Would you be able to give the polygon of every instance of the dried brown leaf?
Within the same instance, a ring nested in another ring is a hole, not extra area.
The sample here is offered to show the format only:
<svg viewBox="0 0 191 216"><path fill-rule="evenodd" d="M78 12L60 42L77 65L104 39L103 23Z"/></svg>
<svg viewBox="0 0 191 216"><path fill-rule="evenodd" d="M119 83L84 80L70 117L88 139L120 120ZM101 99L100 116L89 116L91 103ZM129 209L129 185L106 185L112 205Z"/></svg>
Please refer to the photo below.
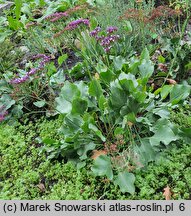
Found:
<svg viewBox="0 0 191 216"><path fill-rule="evenodd" d="M171 200L171 196L172 194L171 190L169 186L168 185L165 189L164 187L164 191L163 196L164 196L166 200Z"/></svg>
<svg viewBox="0 0 191 216"><path fill-rule="evenodd" d="M171 79L166 79L169 84L174 85L177 83L175 80Z"/></svg>
<svg viewBox="0 0 191 216"><path fill-rule="evenodd" d="M95 160L95 159L101 155L106 155L107 153L107 151L105 150L93 150L93 154L92 154L91 158Z"/></svg>
<svg viewBox="0 0 191 216"><path fill-rule="evenodd" d="M45 185L42 183L38 184L37 186L40 190L42 192L46 191L45 190Z"/></svg>

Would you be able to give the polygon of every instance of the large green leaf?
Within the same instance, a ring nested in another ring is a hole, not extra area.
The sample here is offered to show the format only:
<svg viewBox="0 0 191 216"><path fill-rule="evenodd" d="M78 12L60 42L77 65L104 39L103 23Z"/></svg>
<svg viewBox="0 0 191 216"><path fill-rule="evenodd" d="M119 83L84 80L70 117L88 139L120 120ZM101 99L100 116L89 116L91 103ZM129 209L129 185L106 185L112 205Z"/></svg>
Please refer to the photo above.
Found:
<svg viewBox="0 0 191 216"><path fill-rule="evenodd" d="M133 161L137 164L139 164L139 166L144 166L148 164L148 162L153 161L155 160L157 153L154 149L152 145L151 146L149 138L143 138L140 140L141 144L142 145L135 145L134 150L137 155L136 161Z"/></svg>
<svg viewBox="0 0 191 216"><path fill-rule="evenodd" d="M98 100L102 94L103 96L103 91L101 86L99 82L99 81L94 79L94 81L93 79L90 83L89 90L89 94L92 96L96 97Z"/></svg>
<svg viewBox="0 0 191 216"><path fill-rule="evenodd" d="M133 174L126 171L118 173L118 175L115 181L113 182L117 185L119 185L120 189L123 193L128 192L131 194L134 194L135 190L134 181L135 183L135 176Z"/></svg>
<svg viewBox="0 0 191 216"><path fill-rule="evenodd" d="M72 102L73 99L81 96L81 94L77 86L74 84L67 81L66 81L64 85L61 90L60 96L67 100L67 101Z"/></svg>
<svg viewBox="0 0 191 216"><path fill-rule="evenodd" d="M176 84L173 88L170 93L170 100L173 105L177 104L178 103L182 100L186 99L190 94L191 87L190 85L186 85Z"/></svg>
<svg viewBox="0 0 191 216"><path fill-rule="evenodd" d="M82 124L83 124L83 119L78 115L67 114L64 119L64 122L67 127L68 127L74 132L80 129Z"/></svg>
<svg viewBox="0 0 191 216"><path fill-rule="evenodd" d="M15 104L15 100L14 100L7 94L3 94L0 99L0 107L5 107L5 110L9 110L7 109L11 108L11 106Z"/></svg>
<svg viewBox="0 0 191 216"><path fill-rule="evenodd" d="M140 59L141 61L146 60L150 60L150 57L149 52L147 48L143 49L143 51L141 53Z"/></svg>
<svg viewBox="0 0 191 216"><path fill-rule="evenodd" d="M161 98L164 100L168 95L172 89L173 87L173 85L164 85L161 90Z"/></svg>
<svg viewBox="0 0 191 216"><path fill-rule="evenodd" d="M162 142L166 145L167 145L171 142L180 139L180 137L173 132L173 125L169 120L165 119L159 119L156 123L151 129L155 134L150 138L150 143L151 141L152 146L157 146Z"/></svg>
<svg viewBox="0 0 191 216"><path fill-rule="evenodd" d="M83 145L81 145L81 146L77 152L80 157L81 160L83 160L87 159L87 155L88 151L93 150L94 150L96 146L93 142L88 142L90 143L83 143Z"/></svg>
<svg viewBox="0 0 191 216"><path fill-rule="evenodd" d="M72 109L72 105L71 102L66 101L68 100L65 100L63 96L60 96L55 99L56 103L56 110L61 113L64 114L70 113Z"/></svg>
<svg viewBox="0 0 191 216"><path fill-rule="evenodd" d="M191 142L191 128L181 128L179 132L179 134L183 140L187 142Z"/></svg>
<svg viewBox="0 0 191 216"><path fill-rule="evenodd" d="M143 59L143 60L139 66L139 69L141 77L146 79L150 78L154 71L154 67L153 63L149 60L147 60Z"/></svg>
<svg viewBox="0 0 191 216"><path fill-rule="evenodd" d="M76 98L80 98L81 97L81 93L77 86L74 84L67 81L66 81L64 85L61 90L59 97L58 97L55 99L56 103L56 108L60 113L65 114L70 113L72 110L72 103ZM74 109L77 113L76 108L76 107L74 107ZM76 103L73 104L76 105Z"/></svg>
<svg viewBox="0 0 191 216"><path fill-rule="evenodd" d="M75 98L72 103L72 113L75 114L84 114L84 113L87 109L88 108L88 104L87 101L80 98Z"/></svg>
<svg viewBox="0 0 191 216"><path fill-rule="evenodd" d="M160 116L162 118L164 118L169 119L170 117L170 110L169 112L168 107L161 106L161 107L153 109L152 113L153 111L153 114Z"/></svg>
<svg viewBox="0 0 191 216"><path fill-rule="evenodd" d="M116 83L116 85L114 84L110 86L111 91L110 100L111 105L114 110L116 109L118 110L127 103L127 100L128 96L126 92L120 88L120 86L118 87Z"/></svg>
<svg viewBox="0 0 191 216"><path fill-rule="evenodd" d="M101 61L97 63L96 70L98 73L105 72L108 70L108 67Z"/></svg>
<svg viewBox="0 0 191 216"><path fill-rule="evenodd" d="M87 99L89 94L88 91L88 87L83 81L79 81L81 82L76 83L76 87L77 85L79 92L80 90L81 96L83 99L85 99L83 98Z"/></svg>
<svg viewBox="0 0 191 216"><path fill-rule="evenodd" d="M127 92L132 92L136 91L136 89L138 85L138 83L134 75L129 73L129 74L122 73L120 74L118 79L120 80L119 82L123 89L129 91Z"/></svg>
<svg viewBox="0 0 191 216"><path fill-rule="evenodd" d="M122 56L116 56L118 57L114 57L113 60L114 64L114 68L118 71L122 69L123 65L127 62L126 61Z"/></svg>
<svg viewBox="0 0 191 216"><path fill-rule="evenodd" d="M113 80L114 74L112 70L108 69L107 71L103 72L100 73L100 76L101 80L102 80L107 83L109 83Z"/></svg>
<svg viewBox="0 0 191 216"><path fill-rule="evenodd" d="M113 178L113 174L111 162L110 157L109 157L106 155L100 155L99 158L98 156L94 162L94 164L91 169L96 176L102 176L106 175L108 179L112 180Z"/></svg>

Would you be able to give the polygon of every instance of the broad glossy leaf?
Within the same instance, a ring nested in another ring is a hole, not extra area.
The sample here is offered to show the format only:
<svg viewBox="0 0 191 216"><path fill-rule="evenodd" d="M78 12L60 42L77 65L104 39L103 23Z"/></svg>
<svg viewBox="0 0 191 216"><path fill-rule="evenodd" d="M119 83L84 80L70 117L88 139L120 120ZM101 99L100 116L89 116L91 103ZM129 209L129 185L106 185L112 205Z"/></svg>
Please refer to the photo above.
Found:
<svg viewBox="0 0 191 216"><path fill-rule="evenodd" d="M138 161L134 161L135 163L140 165L141 166L147 165L149 163L147 162L153 161L155 160L157 153L154 149L150 142L149 138L143 138L140 140L141 144L140 146L136 145L134 148L134 152L135 151L137 155L137 159L136 160Z"/></svg>
<svg viewBox="0 0 191 216"><path fill-rule="evenodd" d="M63 70L61 69L59 70L54 74L50 77L50 81L49 81L51 86L55 86L54 85L56 86L58 84L63 84L65 81L65 75Z"/></svg>
<svg viewBox="0 0 191 216"><path fill-rule="evenodd" d="M136 89L138 85L138 83L134 75L129 73L129 74L122 73L120 74L118 79L120 80L119 82L123 89L127 90L128 92L132 92L136 91Z"/></svg>
<svg viewBox="0 0 191 216"><path fill-rule="evenodd" d="M113 58L114 66L117 71L121 70L123 66L126 62L126 61L122 56L118 56Z"/></svg>
<svg viewBox="0 0 191 216"><path fill-rule="evenodd" d="M168 95L174 86L172 85L164 85L161 90L161 98L164 100Z"/></svg>
<svg viewBox="0 0 191 216"><path fill-rule="evenodd" d="M99 176L103 176L106 175L108 179L112 180L113 178L113 174L111 162L110 157L109 157L105 155L100 155L99 158L98 156L94 162L94 164L91 169L95 175Z"/></svg>
<svg viewBox="0 0 191 216"><path fill-rule="evenodd" d="M173 132L173 126L171 122L166 119L159 119L156 123L151 129L155 134L150 138L150 141L153 146L161 145L160 144L160 142L162 142L166 145L167 145L171 142L180 139L180 137Z"/></svg>
<svg viewBox="0 0 191 216"><path fill-rule="evenodd" d="M107 71L103 72L100 73L100 76L101 80L102 80L107 83L109 83L113 80L114 76L114 74L112 70L108 69Z"/></svg>
<svg viewBox="0 0 191 216"><path fill-rule="evenodd" d="M85 160L87 157L87 155L88 151L93 150L94 150L96 146L95 143L91 142L89 143L83 143L83 145L81 145L81 146L77 152L77 153L80 157L81 160Z"/></svg>
<svg viewBox="0 0 191 216"><path fill-rule="evenodd" d="M173 105L177 104L178 103L182 100L186 99L190 94L191 86L189 85L184 85L178 84L174 86L170 93L170 100Z"/></svg>
<svg viewBox="0 0 191 216"><path fill-rule="evenodd" d="M153 113L161 117L162 118L164 118L169 119L170 117L170 112L167 107L158 107L160 108L155 108L153 111Z"/></svg>
<svg viewBox="0 0 191 216"><path fill-rule="evenodd" d="M53 139L47 138L46 138L42 140L42 142L48 145L52 145L56 143L57 141Z"/></svg>
<svg viewBox="0 0 191 216"><path fill-rule="evenodd" d="M0 107L7 107L4 109L8 110L7 109L11 108L11 106L15 104L15 100L14 100L7 94L3 94L0 99Z"/></svg>
<svg viewBox="0 0 191 216"><path fill-rule="evenodd" d="M111 88L111 92L110 101L113 109L119 109L124 106L127 102L128 95L125 92L125 91L120 88L113 86L114 87L109 87Z"/></svg>
<svg viewBox="0 0 191 216"><path fill-rule="evenodd" d="M150 57L149 52L147 48L145 48L142 52L140 58L141 61L146 60L150 60Z"/></svg>
<svg viewBox="0 0 191 216"><path fill-rule="evenodd" d="M64 97L60 96L61 97L58 97L55 99L56 103L56 110L61 113L64 114L70 113L72 109L72 105L70 101L69 103Z"/></svg>
<svg viewBox="0 0 191 216"><path fill-rule="evenodd" d="M136 115L137 113L140 109L141 105L138 101L131 96L130 95L126 103L122 108L121 106L120 112L121 116L123 116L127 115L132 112L134 112Z"/></svg>
<svg viewBox="0 0 191 216"><path fill-rule="evenodd" d="M80 90L81 96L84 100L84 97L87 98L89 94L88 93L88 86L82 81L79 82L75 84L78 88L79 92Z"/></svg>
<svg viewBox="0 0 191 216"><path fill-rule="evenodd" d="M92 117L89 113L85 113L83 116L83 122L84 122L81 128L82 128L85 133L89 133L90 130L89 127L90 122L91 124L95 124L95 122L93 116Z"/></svg>
<svg viewBox="0 0 191 216"><path fill-rule="evenodd" d="M140 74L142 78L146 78L146 79L150 78L154 71L154 67L153 63L149 60L147 60L143 59L143 60L139 66L139 68Z"/></svg>
<svg viewBox="0 0 191 216"><path fill-rule="evenodd" d="M88 104L87 101L80 98L75 98L72 102L72 113L75 114L84 114L84 113L87 109L88 108Z"/></svg>
<svg viewBox="0 0 191 216"><path fill-rule="evenodd" d="M81 94L81 93L77 86L74 84L67 81L66 81L64 85L61 90L59 97L58 96L55 100L57 105L56 108L60 113L65 114L70 113L72 109L72 101L77 98L80 98Z"/></svg>
<svg viewBox="0 0 191 216"><path fill-rule="evenodd" d="M108 71L108 67L102 62L98 62L100 63L97 63L96 69L98 73L102 73L103 71L103 73Z"/></svg>
<svg viewBox="0 0 191 216"><path fill-rule="evenodd" d="M144 103L147 97L147 93L144 91L142 91L138 90L140 91L135 91L133 95L136 100L137 101L141 104L142 103Z"/></svg>
<svg viewBox="0 0 191 216"><path fill-rule="evenodd" d="M79 78L85 75L84 74L83 64L80 62L78 63L72 67L69 71L70 75L72 75L76 78Z"/></svg>
<svg viewBox="0 0 191 216"><path fill-rule="evenodd" d="M93 79L90 83L89 90L89 94L92 96L96 97L98 100L102 94L103 96L103 91L101 86L99 82L99 81L94 79L94 81Z"/></svg>
<svg viewBox="0 0 191 216"><path fill-rule="evenodd" d="M179 134L183 140L185 140L187 142L191 142L191 128L181 128L180 132L179 133Z"/></svg>
<svg viewBox="0 0 191 216"><path fill-rule="evenodd" d="M139 67L140 63L139 59L138 59L134 57L133 56L130 60L129 68L128 71L132 74L136 75L137 74L139 70L138 69L138 65Z"/></svg>
<svg viewBox="0 0 191 216"><path fill-rule="evenodd" d="M129 192L130 194L134 194L135 190L134 181L135 183L135 178L134 174L130 173L126 171L122 172L120 172L117 177L115 181L113 182L117 185L119 185L121 192L126 193L124 192Z"/></svg>
<svg viewBox="0 0 191 216"><path fill-rule="evenodd" d="M66 126L67 127L69 128L71 132L75 132L82 129L81 128L81 127L83 123L83 121L82 117L81 117L78 115L73 115L75 114L71 115L73 114L69 114L65 116L64 121L64 122Z"/></svg>
<svg viewBox="0 0 191 216"><path fill-rule="evenodd" d="M61 90L60 96L61 96L67 100L67 101L72 102L73 99L81 96L81 94L77 86L74 84L67 81L66 81L64 85Z"/></svg>

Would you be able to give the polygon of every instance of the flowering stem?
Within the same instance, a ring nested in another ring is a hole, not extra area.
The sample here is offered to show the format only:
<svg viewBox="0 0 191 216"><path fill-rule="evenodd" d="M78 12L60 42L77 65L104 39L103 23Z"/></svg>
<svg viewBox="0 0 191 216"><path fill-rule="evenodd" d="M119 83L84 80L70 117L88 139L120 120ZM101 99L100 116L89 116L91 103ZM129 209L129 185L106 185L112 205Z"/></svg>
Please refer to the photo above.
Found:
<svg viewBox="0 0 191 216"><path fill-rule="evenodd" d="M171 74L175 63L177 59L178 53L180 52L181 48L181 43L180 43L183 37L188 23L190 19L190 13L188 8L189 8L187 5L187 15L186 19L183 24L180 34L180 36L178 46L176 49L175 54L170 67L169 70L169 71L166 77L165 78L163 83L161 87L163 87L165 84L168 78Z"/></svg>

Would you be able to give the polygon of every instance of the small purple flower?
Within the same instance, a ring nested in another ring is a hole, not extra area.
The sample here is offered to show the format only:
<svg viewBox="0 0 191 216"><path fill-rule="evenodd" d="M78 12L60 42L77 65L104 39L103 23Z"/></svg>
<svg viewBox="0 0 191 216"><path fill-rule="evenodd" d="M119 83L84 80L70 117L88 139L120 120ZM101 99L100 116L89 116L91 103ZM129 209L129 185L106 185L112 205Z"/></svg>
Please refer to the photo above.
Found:
<svg viewBox="0 0 191 216"><path fill-rule="evenodd" d="M32 75L36 73L38 70L38 68L32 68L28 73L28 75Z"/></svg>
<svg viewBox="0 0 191 216"><path fill-rule="evenodd" d="M27 72L25 76L19 78L15 78L10 81L11 84L20 84L26 82L29 78L30 80L30 76L33 75L40 70L42 70L47 62L48 62L52 59L50 57L45 55L46 54L39 54L35 56L33 56L33 59L37 59L42 58L42 61L40 62L38 67L37 68L33 68L28 72Z"/></svg>
<svg viewBox="0 0 191 216"><path fill-rule="evenodd" d="M117 41L120 37L119 35L113 35L112 33L118 30L118 28L114 26L111 26L107 27L106 31L107 35L106 36L102 35L101 36L97 34L101 31L101 28L99 26L94 29L94 30L90 32L90 36L94 37L99 44L103 47L105 52L109 52L111 50L112 46L113 43Z"/></svg>
<svg viewBox="0 0 191 216"><path fill-rule="evenodd" d="M96 35L95 38L97 41L102 41L105 37L104 36L100 36Z"/></svg>
<svg viewBox="0 0 191 216"><path fill-rule="evenodd" d="M101 30L101 28L100 27L96 27L95 29L90 32L90 36L94 37L98 36L97 35Z"/></svg>
<svg viewBox="0 0 191 216"><path fill-rule="evenodd" d="M77 19L79 20L75 20L71 22L66 26L65 30L73 30L77 28L80 24L85 24L83 25L89 26L89 20L87 19Z"/></svg>
<svg viewBox="0 0 191 216"><path fill-rule="evenodd" d="M112 47L113 46L109 46L109 47L104 48L104 50L106 53L109 52Z"/></svg>
<svg viewBox="0 0 191 216"><path fill-rule="evenodd" d="M111 27L107 27L106 32L107 30L107 34L109 34L113 33L113 32L118 30L119 29L115 26L109 26Z"/></svg>
<svg viewBox="0 0 191 216"><path fill-rule="evenodd" d="M110 46L110 44L116 41L117 39L118 41L119 35L110 35L105 37L101 40L100 45L105 47L107 46Z"/></svg>
<svg viewBox="0 0 191 216"><path fill-rule="evenodd" d="M63 17L68 17L68 14L65 12L56 12L56 13L46 16L45 19L52 19L49 21L54 22L62 18Z"/></svg>

